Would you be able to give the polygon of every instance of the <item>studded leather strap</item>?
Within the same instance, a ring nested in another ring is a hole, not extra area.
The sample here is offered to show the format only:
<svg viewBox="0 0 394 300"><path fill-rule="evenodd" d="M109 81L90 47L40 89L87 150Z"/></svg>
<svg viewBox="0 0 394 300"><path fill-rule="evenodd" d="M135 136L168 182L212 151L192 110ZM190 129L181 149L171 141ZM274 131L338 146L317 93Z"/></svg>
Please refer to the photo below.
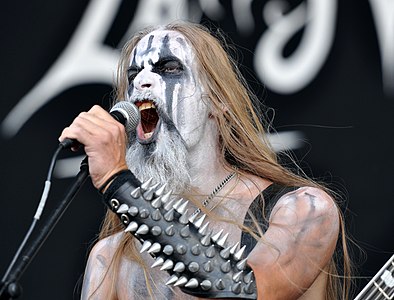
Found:
<svg viewBox="0 0 394 300"><path fill-rule="evenodd" d="M147 251L156 259L152 267L169 272L169 278L166 284L180 287L183 292L199 297L210 298L229 298L256 299L257 295L253 271L247 266L247 259L242 256L246 246L227 245L228 233L218 232L213 232L205 221L206 215L200 214L192 217L188 209L188 201L183 199L173 199L171 192L165 192L165 186L153 185L150 180L141 184L131 172L126 172L114 180L104 195L104 200L111 210L117 214L125 226L125 231L134 235L142 244L141 252Z"/></svg>

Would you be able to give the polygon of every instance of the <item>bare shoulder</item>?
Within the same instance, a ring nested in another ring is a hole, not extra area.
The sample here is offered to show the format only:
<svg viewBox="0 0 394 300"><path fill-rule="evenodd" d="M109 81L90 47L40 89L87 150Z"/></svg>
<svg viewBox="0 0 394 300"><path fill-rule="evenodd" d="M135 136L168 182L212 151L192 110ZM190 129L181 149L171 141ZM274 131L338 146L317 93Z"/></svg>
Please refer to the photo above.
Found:
<svg viewBox="0 0 394 300"><path fill-rule="evenodd" d="M112 258L116 250L119 243L121 237L121 233L119 233L107 237L98 241L93 247L90 252L89 256L89 260L95 260L96 262L97 263L103 267L108 267L109 262Z"/></svg>

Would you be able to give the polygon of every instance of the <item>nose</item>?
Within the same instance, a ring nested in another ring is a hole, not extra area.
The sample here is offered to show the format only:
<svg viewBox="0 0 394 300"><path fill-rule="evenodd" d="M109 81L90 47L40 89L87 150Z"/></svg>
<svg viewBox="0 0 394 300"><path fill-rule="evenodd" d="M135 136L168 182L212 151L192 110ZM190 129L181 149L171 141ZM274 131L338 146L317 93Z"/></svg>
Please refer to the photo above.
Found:
<svg viewBox="0 0 394 300"><path fill-rule="evenodd" d="M148 89L152 89L154 88L157 74L145 69L144 69L138 73L134 79L134 84L135 88L141 91Z"/></svg>

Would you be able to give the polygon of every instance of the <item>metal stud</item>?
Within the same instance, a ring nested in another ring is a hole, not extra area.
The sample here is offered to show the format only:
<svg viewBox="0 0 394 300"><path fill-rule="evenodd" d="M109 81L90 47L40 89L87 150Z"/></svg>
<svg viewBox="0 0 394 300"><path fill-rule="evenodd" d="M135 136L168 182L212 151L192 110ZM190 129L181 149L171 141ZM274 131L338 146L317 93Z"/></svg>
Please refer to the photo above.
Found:
<svg viewBox="0 0 394 300"><path fill-rule="evenodd" d="M127 204L124 204L120 205L116 212L116 213L120 214L127 213L129 208Z"/></svg>
<svg viewBox="0 0 394 300"><path fill-rule="evenodd" d="M228 261L227 261L220 266L222 267L220 267L223 273L228 273L231 269L231 263L229 259Z"/></svg>
<svg viewBox="0 0 394 300"><path fill-rule="evenodd" d="M246 248L246 245L244 245L241 249L234 254L234 259L238 261L241 259L244 252Z"/></svg>
<svg viewBox="0 0 394 300"><path fill-rule="evenodd" d="M199 264L196 262L190 262L188 266L188 270L193 273L198 272L200 268Z"/></svg>
<svg viewBox="0 0 394 300"><path fill-rule="evenodd" d="M187 225L183 227L180 231L180 235L184 238L188 237L189 235L190 237L190 230L189 225Z"/></svg>
<svg viewBox="0 0 394 300"><path fill-rule="evenodd" d="M166 245L163 249L163 253L169 256L172 255L174 250L172 245Z"/></svg>
<svg viewBox="0 0 394 300"><path fill-rule="evenodd" d="M178 200L173 206L173 208L177 211L179 210L177 209L181 206L184 199L182 198Z"/></svg>
<svg viewBox="0 0 394 300"><path fill-rule="evenodd" d="M184 224L184 225L189 223L188 216L188 211L186 208L186 210L181 216L179 219L179 223Z"/></svg>
<svg viewBox="0 0 394 300"><path fill-rule="evenodd" d="M174 212L175 212L173 208L171 209L166 213L165 212L164 219L169 222L173 221L174 217Z"/></svg>
<svg viewBox="0 0 394 300"><path fill-rule="evenodd" d="M173 236L175 233L174 225L171 225L165 229L165 233L169 236Z"/></svg>
<svg viewBox="0 0 394 300"><path fill-rule="evenodd" d="M128 213L132 216L134 217L135 216L139 213L139 211L137 207L133 206L132 206L128 209Z"/></svg>
<svg viewBox="0 0 394 300"><path fill-rule="evenodd" d="M186 253L187 249L188 248L184 245L180 244L176 246L176 250L177 252L178 253L182 255Z"/></svg>
<svg viewBox="0 0 394 300"><path fill-rule="evenodd" d="M155 208L160 208L162 203L161 198L162 197L159 197L157 198L151 202L151 206Z"/></svg>
<svg viewBox="0 0 394 300"><path fill-rule="evenodd" d="M174 264L172 260L168 259L163 263L163 264L161 268L159 269L162 270L169 270L173 268Z"/></svg>
<svg viewBox="0 0 394 300"><path fill-rule="evenodd" d="M215 242L218 240L219 240L220 237L223 231L223 229L220 230L220 231L215 234L211 237L212 241Z"/></svg>
<svg viewBox="0 0 394 300"><path fill-rule="evenodd" d="M240 281L243 273L243 271L241 271L239 272L234 274L233 277L233 281L238 282Z"/></svg>
<svg viewBox="0 0 394 300"><path fill-rule="evenodd" d="M194 223L195 220L199 214L199 211L198 213L194 213L189 217L189 221L190 223Z"/></svg>
<svg viewBox="0 0 394 300"><path fill-rule="evenodd" d="M157 236L159 236L161 234L162 230L160 226L156 225L152 227L151 230L152 235Z"/></svg>
<svg viewBox="0 0 394 300"><path fill-rule="evenodd" d="M254 276L253 274L253 270L251 271L247 274L244 276L244 281L245 283L249 283L253 280Z"/></svg>
<svg viewBox="0 0 394 300"><path fill-rule="evenodd" d="M167 185L167 183L163 184L160 188L156 190L155 194L158 196L162 196L163 195Z"/></svg>
<svg viewBox="0 0 394 300"><path fill-rule="evenodd" d="M215 249L214 245L212 245L205 251L205 255L210 258L214 257L215 253Z"/></svg>
<svg viewBox="0 0 394 300"><path fill-rule="evenodd" d="M187 200L177 209L176 209L178 213L182 214L183 215L187 209L187 207L189 203L189 201Z"/></svg>
<svg viewBox="0 0 394 300"><path fill-rule="evenodd" d="M134 221L132 221L127 227L124 231L125 232L135 232L137 230L138 226L138 224Z"/></svg>
<svg viewBox="0 0 394 300"><path fill-rule="evenodd" d="M174 285L175 286L184 286L188 281L188 280L185 276L181 276Z"/></svg>
<svg viewBox="0 0 394 300"><path fill-rule="evenodd" d="M235 283L232 287L232 289L231 287L233 293L238 294L241 292L241 282L239 282Z"/></svg>
<svg viewBox="0 0 394 300"><path fill-rule="evenodd" d="M152 186L150 189L143 193L143 196L145 200L150 201L152 200L154 195L155 190Z"/></svg>
<svg viewBox="0 0 394 300"><path fill-rule="evenodd" d="M161 217L162 217L159 209L156 209L152 212L151 217L154 221L157 221L161 219Z"/></svg>
<svg viewBox="0 0 394 300"><path fill-rule="evenodd" d="M169 201L172 194L171 190L170 192L168 192L165 194L161 196L161 200L162 204L167 204Z"/></svg>
<svg viewBox="0 0 394 300"><path fill-rule="evenodd" d="M228 247L220 251L220 256L224 259L228 259L230 255L230 251L231 247Z"/></svg>
<svg viewBox="0 0 394 300"><path fill-rule="evenodd" d="M201 253L201 248L199 244L195 244L197 245L194 245L191 249L192 254L197 256L198 255L202 254Z"/></svg>
<svg viewBox="0 0 394 300"><path fill-rule="evenodd" d="M202 225L205 219L206 215L207 214L203 214L199 219L194 222L194 224L196 228L200 228Z"/></svg>
<svg viewBox="0 0 394 300"><path fill-rule="evenodd" d="M223 290L225 287L224 283L222 279L218 279L215 284L216 288L220 290Z"/></svg>
<svg viewBox="0 0 394 300"><path fill-rule="evenodd" d="M209 246L211 243L211 237L209 233L208 235L206 235L203 237L202 237L200 241L203 246Z"/></svg>
<svg viewBox="0 0 394 300"><path fill-rule="evenodd" d="M204 224L198 231L200 234L205 236L208 232L208 230L209 222L208 222Z"/></svg>
<svg viewBox="0 0 394 300"><path fill-rule="evenodd" d="M131 197L134 197L132 198L136 199L140 197L142 193L141 191L141 187L138 187L135 189L130 193Z"/></svg>
<svg viewBox="0 0 394 300"><path fill-rule="evenodd" d="M141 189L145 191L147 191L150 187L152 185L153 179L152 177L150 178L141 185Z"/></svg>
<svg viewBox="0 0 394 300"><path fill-rule="evenodd" d="M176 200L171 200L167 201L164 205L164 209L167 211L168 211L172 209L173 209L173 205L175 201ZM162 200L163 202L163 197Z"/></svg>
<svg viewBox="0 0 394 300"><path fill-rule="evenodd" d="M193 278L189 280L185 285L186 288L193 288L191 289L197 288L199 284L197 279L195 278Z"/></svg>
<svg viewBox="0 0 394 300"><path fill-rule="evenodd" d="M146 240L146 242L145 240L140 250L140 253L142 253L149 249L151 247L152 243L150 241Z"/></svg>
<svg viewBox="0 0 394 300"><path fill-rule="evenodd" d="M136 234L138 234L143 235L148 233L149 232L149 228L146 224L142 224L138 229L136 232Z"/></svg>
<svg viewBox="0 0 394 300"><path fill-rule="evenodd" d="M238 270L244 270L246 266L247 258L246 258L242 260L237 263L236 266Z"/></svg>
<svg viewBox="0 0 394 300"><path fill-rule="evenodd" d="M173 274L165 284L168 285L174 284L178 279L178 276L174 275Z"/></svg>
<svg viewBox="0 0 394 300"><path fill-rule="evenodd" d="M155 262L152 264L151 268L158 267L158 266L162 266L164 262L164 259L162 257L158 257L160 258L157 258Z"/></svg>
<svg viewBox="0 0 394 300"><path fill-rule="evenodd" d="M211 261L206 261L208 262L204 263L203 268L206 272L210 272L213 271L213 265Z"/></svg>
<svg viewBox="0 0 394 300"><path fill-rule="evenodd" d="M111 199L110 202L110 204L113 209L117 209L119 206L119 201L116 199Z"/></svg>
<svg viewBox="0 0 394 300"><path fill-rule="evenodd" d="M144 208L140 210L140 217L144 219L148 217L149 217L150 214L148 209L146 209Z"/></svg>
<svg viewBox="0 0 394 300"><path fill-rule="evenodd" d="M158 242L155 243L151 246L147 252L150 253L156 253L160 252L161 248L161 247L160 243L156 243Z"/></svg>
<svg viewBox="0 0 394 300"><path fill-rule="evenodd" d="M223 237L218 240L217 243L219 246L224 247L227 239L229 235L229 233L226 233Z"/></svg>
<svg viewBox="0 0 394 300"><path fill-rule="evenodd" d="M180 273L184 271L186 267L184 263L180 262L176 263L176 264L173 270L175 272L176 272Z"/></svg>
<svg viewBox="0 0 394 300"><path fill-rule="evenodd" d="M248 282L244 288L245 293L249 294L253 294L256 290L256 288L254 282L255 281L250 281L249 284Z"/></svg>
<svg viewBox="0 0 394 300"><path fill-rule="evenodd" d="M231 248L230 253L231 254L233 255L237 250L239 245L239 242L238 242Z"/></svg>
<svg viewBox="0 0 394 300"><path fill-rule="evenodd" d="M211 281L207 280L205 280L201 282L200 285L201 289L205 291L209 290L210 288L211 290L212 285Z"/></svg>

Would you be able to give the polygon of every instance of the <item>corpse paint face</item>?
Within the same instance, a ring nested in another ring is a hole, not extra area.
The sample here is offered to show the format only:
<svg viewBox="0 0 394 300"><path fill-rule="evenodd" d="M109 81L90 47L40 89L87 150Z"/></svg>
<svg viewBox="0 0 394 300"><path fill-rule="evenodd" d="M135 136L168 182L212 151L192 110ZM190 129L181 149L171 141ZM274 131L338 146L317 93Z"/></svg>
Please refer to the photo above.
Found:
<svg viewBox="0 0 394 300"><path fill-rule="evenodd" d="M191 47L183 35L174 31L158 30L144 36L132 52L128 73L129 86L128 91L129 100L135 103L139 108L141 115L141 121L138 126L136 140L141 144L149 144L159 141L163 130L175 131L181 136L187 148L193 147L202 137L208 116L208 109L202 98L202 85L199 80L195 63L195 56Z"/></svg>

